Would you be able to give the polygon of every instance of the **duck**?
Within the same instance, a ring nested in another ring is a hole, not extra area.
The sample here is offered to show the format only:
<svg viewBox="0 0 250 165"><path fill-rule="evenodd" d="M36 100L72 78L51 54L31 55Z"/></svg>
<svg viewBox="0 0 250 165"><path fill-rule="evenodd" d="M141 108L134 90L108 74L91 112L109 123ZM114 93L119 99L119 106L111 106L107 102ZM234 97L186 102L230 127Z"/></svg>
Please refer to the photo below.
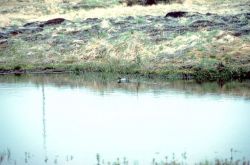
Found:
<svg viewBox="0 0 250 165"><path fill-rule="evenodd" d="M129 79L126 77L120 78L122 77L118 77L117 83L129 83Z"/></svg>

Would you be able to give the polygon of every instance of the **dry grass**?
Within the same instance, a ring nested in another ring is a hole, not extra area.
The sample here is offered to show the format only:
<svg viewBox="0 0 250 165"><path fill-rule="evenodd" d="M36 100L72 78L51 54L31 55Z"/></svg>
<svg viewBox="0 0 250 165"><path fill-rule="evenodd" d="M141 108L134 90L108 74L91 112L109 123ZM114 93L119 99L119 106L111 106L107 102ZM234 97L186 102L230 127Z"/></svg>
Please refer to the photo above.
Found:
<svg viewBox="0 0 250 165"><path fill-rule="evenodd" d="M164 15L170 11L181 10L188 11L205 13L209 12L212 13L227 14L233 14L241 12L238 8L228 7L228 4L233 7L232 3L236 5L240 2L231 1L233 0L220 1L220 5L218 5L218 1L211 0L207 1L203 0L202 1L192 0L186 0L185 4L180 4L162 5L164 4L149 6L145 7L137 5L131 7L127 7L123 5L117 5L112 7L106 8L97 8L86 10L87 9L72 10L68 10L61 7L62 0L56 0L48 1L44 2L6 2L1 4L1 10L7 11L0 15L0 26L6 26L21 23L40 20L45 20L57 17L62 17L71 20L81 19L88 18L109 18L114 17L133 16L156 15ZM80 0L74 0L67 4L68 6L76 4ZM249 2L249 0L241 0L240 3L244 3Z"/></svg>

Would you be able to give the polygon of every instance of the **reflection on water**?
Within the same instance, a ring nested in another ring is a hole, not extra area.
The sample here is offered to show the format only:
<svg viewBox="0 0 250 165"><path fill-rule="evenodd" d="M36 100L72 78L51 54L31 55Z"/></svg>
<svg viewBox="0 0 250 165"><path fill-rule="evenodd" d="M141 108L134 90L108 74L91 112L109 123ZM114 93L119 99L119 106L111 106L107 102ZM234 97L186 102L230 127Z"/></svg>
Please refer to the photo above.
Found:
<svg viewBox="0 0 250 165"><path fill-rule="evenodd" d="M47 152L46 137L46 118L45 103L45 95L44 84L42 84L42 109L43 115L42 113L43 119L42 117L43 129L43 147L45 154L44 152L45 158L44 160L46 164L48 160Z"/></svg>
<svg viewBox="0 0 250 165"><path fill-rule="evenodd" d="M240 164L247 163L250 158L250 131L248 127L250 123L250 87L249 82L230 82L223 85L214 83L197 84L191 81L169 81L158 79L148 79L131 77L131 83L117 84L116 75L93 74L77 75L59 75L0 76L0 164L105 164L147 164L163 164L170 163L174 164L178 162L182 164L191 163L208 160L213 163L237 163L238 158Z"/></svg>

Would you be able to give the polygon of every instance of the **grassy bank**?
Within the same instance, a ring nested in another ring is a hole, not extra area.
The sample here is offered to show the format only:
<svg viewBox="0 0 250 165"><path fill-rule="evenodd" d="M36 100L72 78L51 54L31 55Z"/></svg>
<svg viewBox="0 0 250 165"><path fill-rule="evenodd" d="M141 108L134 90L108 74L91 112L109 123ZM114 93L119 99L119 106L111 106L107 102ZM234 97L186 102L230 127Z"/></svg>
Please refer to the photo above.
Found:
<svg viewBox="0 0 250 165"><path fill-rule="evenodd" d="M116 1L109 2L112 4L102 4L98 1L84 2L98 7L91 9L71 7L79 2L62 3L59 1L55 1L46 3L30 2L30 11L19 7L29 2L21 3L5 4L0 21L1 31L21 27L26 23L36 21L47 20L51 18L62 17L68 20L59 25L45 27L40 31L33 33L22 33L7 38L3 44L0 44L0 69L2 73L18 72L57 71L62 71L83 72L87 71L102 72L111 72L125 74L158 75L165 77L176 75L175 77L190 78L194 78L200 81L221 79L225 80L250 78L250 37L249 32L243 35L237 35L234 29L236 25L227 23L222 27L216 26L208 27L201 25L195 29L191 29L196 20L191 17L172 19L168 22L164 20L164 16L167 12L179 10L194 13L198 12L204 14L198 16L198 21L203 20L209 22L213 21L213 18L206 18L205 13L212 13L220 16L235 15L248 12L249 6L245 6L249 1L243 0L239 2L225 1L218 7L218 1L199 2L187 0L184 4L159 5L146 7L140 6L127 7L121 5ZM245 27L249 27L249 16L242 15L238 18L244 23ZM17 10L14 15L12 10ZM170 29L173 24L173 30Z"/></svg>
<svg viewBox="0 0 250 165"><path fill-rule="evenodd" d="M241 64L242 60L249 60L248 54L247 50L244 55L247 56L239 59L231 52L231 54L220 52L220 48L216 48L217 44L214 43L215 50L208 49L211 45L205 41L202 43L197 43L198 46L186 53L178 52L175 54L166 54L166 52L175 51L172 45L186 46L189 39L197 35L212 35L206 32L190 34L185 34L169 41L152 44L145 36L145 34L134 34L129 33L121 34L117 39L111 40L106 37L107 34L101 34L105 36L93 38L86 45L80 41L71 41L62 35L62 42L69 42L71 43L60 45L53 45L52 41L45 42L41 41L40 43L25 41L16 38L9 41L12 45L0 52L1 62L0 70L14 70L18 71L27 70L27 71L52 70L80 72L88 71L101 72L114 72L124 74L139 74L148 75L153 74L165 76L174 74L184 76L193 76L197 79L203 80L214 80L218 78L226 79L235 78L247 78L250 71L250 66L247 64ZM231 43L223 46L233 50L232 45L239 45L234 49L235 53L245 53L237 51L243 41L238 40L238 43ZM200 37L198 37L196 42L201 42ZM68 47L72 44L74 44L71 49Z"/></svg>

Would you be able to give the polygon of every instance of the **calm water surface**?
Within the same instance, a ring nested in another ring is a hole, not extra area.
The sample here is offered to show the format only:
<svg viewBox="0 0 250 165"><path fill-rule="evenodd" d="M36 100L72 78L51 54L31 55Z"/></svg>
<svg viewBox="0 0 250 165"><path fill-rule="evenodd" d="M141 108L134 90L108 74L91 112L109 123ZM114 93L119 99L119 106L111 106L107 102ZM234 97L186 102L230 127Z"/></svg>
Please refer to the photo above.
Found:
<svg viewBox="0 0 250 165"><path fill-rule="evenodd" d="M211 83L197 84L191 81L175 81L151 80L132 78L132 82L127 84L117 84L114 76L97 75L89 74L87 75L37 75L13 76L0 76L0 153L4 159L0 164L76 164L91 165L96 164L96 154L100 153L101 161L105 164L116 161L118 157L121 163L125 156L130 164L140 164L144 165L151 164L153 157L156 161L164 160L167 155L169 160L174 159L191 163L207 160L222 159L230 159L231 153L229 149L233 149L233 159L250 158L250 82L232 82L222 85ZM186 152L186 159L182 154Z"/></svg>

